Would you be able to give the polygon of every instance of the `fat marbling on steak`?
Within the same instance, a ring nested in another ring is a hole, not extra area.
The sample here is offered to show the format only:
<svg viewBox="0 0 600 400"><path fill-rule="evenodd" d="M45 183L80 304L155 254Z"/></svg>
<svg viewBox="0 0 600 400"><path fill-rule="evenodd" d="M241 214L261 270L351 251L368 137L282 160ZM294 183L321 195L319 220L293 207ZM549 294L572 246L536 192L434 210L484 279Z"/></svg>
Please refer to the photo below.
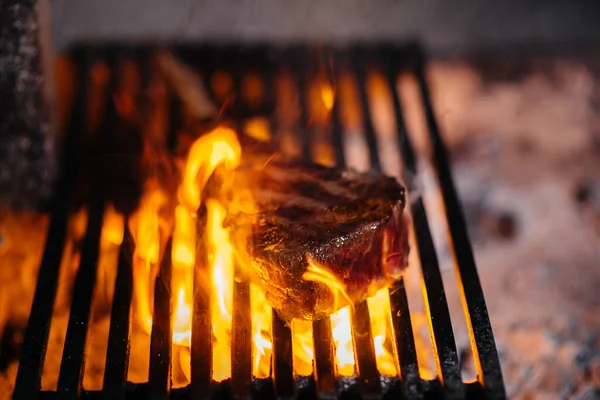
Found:
<svg viewBox="0 0 600 400"><path fill-rule="evenodd" d="M334 293L327 285L305 279L304 275L310 263L331 273L343 286L350 301L356 304L398 279L407 265L408 247L407 227L403 213L405 202L405 189L393 178L374 172L360 173L350 169L332 168L290 159L257 157L253 162L243 163L236 173L231 190L232 198L250 196L253 203L251 210L232 206L227 224L231 224L231 232L236 248L241 249L251 273L252 279L263 287L271 305L283 319L289 321L293 318L309 320L321 319L336 311ZM347 304L340 295L337 309Z"/></svg>

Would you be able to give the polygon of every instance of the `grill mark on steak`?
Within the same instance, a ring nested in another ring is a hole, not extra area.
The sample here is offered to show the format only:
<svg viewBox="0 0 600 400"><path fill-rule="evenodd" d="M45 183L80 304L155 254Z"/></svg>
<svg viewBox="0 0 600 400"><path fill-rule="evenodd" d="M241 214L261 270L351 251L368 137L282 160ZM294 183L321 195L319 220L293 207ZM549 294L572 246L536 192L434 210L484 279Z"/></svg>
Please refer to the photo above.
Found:
<svg viewBox="0 0 600 400"><path fill-rule="evenodd" d="M278 195L287 195L295 198L299 196L314 204L317 202L321 204L336 204L348 199L354 199L361 195L348 188L340 185L334 180L340 178L340 175L334 176L316 170L314 174L311 174L297 166L290 166L289 170L284 169L279 166L270 166L263 169L260 175L256 176L255 171L250 172L250 179L256 179L255 186L261 188L269 188L266 192L259 190L256 191L257 201L261 201L261 196L274 191L270 188L281 188L284 185L293 185L297 191L292 192L288 191L281 192L277 192ZM281 196L280 199L285 200Z"/></svg>

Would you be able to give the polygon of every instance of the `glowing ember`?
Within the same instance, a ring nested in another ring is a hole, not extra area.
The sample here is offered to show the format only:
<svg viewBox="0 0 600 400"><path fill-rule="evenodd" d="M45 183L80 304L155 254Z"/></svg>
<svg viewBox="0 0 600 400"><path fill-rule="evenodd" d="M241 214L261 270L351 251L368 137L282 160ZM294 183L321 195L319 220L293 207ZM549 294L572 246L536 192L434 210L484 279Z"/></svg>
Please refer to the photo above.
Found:
<svg viewBox="0 0 600 400"><path fill-rule="evenodd" d="M313 372L314 351L313 338L312 323L309 321L293 319L291 323L292 337L293 365L295 374L298 376L311 376Z"/></svg>
<svg viewBox="0 0 600 400"><path fill-rule="evenodd" d="M222 225L226 215L226 211L222 205L209 198L206 202L207 214L207 236L212 288L211 299L211 320L213 339L212 379L217 382L223 381L231 376L231 339L233 295L233 278L234 274L233 255L234 250L229 240L229 233Z"/></svg>
<svg viewBox="0 0 600 400"><path fill-rule="evenodd" d="M272 310L266 299L265 293L258 285L250 284L251 313L252 332L253 344L252 348L253 368L253 376L257 378L267 378L270 376L272 348L273 348L271 337L272 337L271 329L272 323Z"/></svg>
<svg viewBox="0 0 600 400"><path fill-rule="evenodd" d="M353 376L355 373L355 360L352 335L350 313L351 311L350 306L346 306L334 314L330 316L332 328L332 334L335 346L335 359L338 375L343 376Z"/></svg>
<svg viewBox="0 0 600 400"><path fill-rule="evenodd" d="M376 356L376 362L379 373L384 376L397 376L397 368L395 362L392 340L393 336L391 324L391 312L388 289L385 288L378 291L376 295L367 299L372 333Z"/></svg>

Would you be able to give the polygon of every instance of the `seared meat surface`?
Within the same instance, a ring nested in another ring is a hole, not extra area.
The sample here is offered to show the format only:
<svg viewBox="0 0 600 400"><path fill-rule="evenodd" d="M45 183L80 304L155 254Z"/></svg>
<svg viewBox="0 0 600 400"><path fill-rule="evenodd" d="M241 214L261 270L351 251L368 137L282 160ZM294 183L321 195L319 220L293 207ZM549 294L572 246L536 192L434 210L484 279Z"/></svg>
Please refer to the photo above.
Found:
<svg viewBox="0 0 600 400"><path fill-rule="evenodd" d="M232 190L234 202L228 222L232 227L233 239L254 281L263 287L272 306L283 319L289 321L293 318L314 320L329 316L333 312L349 303L346 298L356 304L396 280L407 266L408 246L406 224L404 220L405 189L394 179L375 172L359 173L352 170L325 167L314 164L279 158L255 157L252 162L245 162L235 175ZM305 279L310 264L333 275L343 286L347 295L337 294L326 284Z"/></svg>

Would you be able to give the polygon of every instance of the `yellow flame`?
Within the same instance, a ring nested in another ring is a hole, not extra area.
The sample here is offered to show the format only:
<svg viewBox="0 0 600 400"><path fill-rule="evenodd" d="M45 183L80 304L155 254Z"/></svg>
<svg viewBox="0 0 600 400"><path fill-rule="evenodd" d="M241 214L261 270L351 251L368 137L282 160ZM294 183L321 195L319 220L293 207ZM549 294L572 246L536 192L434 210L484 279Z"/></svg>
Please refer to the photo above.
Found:
<svg viewBox="0 0 600 400"><path fill-rule="evenodd" d="M173 234L172 251L172 280L171 284L173 292L177 294L174 302L173 313L173 343L180 346L190 347L191 331L193 280L193 275L195 259L196 231L196 218L184 206L178 205L175 210L175 225Z"/></svg>
<svg viewBox="0 0 600 400"><path fill-rule="evenodd" d="M353 308L353 304L350 298L346 292L344 286L330 271L307 256L308 265L307 269L302 278L307 281L311 281L324 284L332 292L333 298L333 311L338 310L340 296L344 297L348 305L342 308L338 311L330 316L332 327L332 333L335 345L336 353L335 357L338 373L340 376L352 376L355 372L355 366L350 314Z"/></svg>
<svg viewBox="0 0 600 400"><path fill-rule="evenodd" d="M209 199L206 201L207 215L207 235L212 288L211 299L211 319L213 339L212 379L217 382L223 381L231 376L231 341L234 267L233 262L233 247L230 242L228 231L222 226L226 215L226 209L215 200Z"/></svg>
<svg viewBox="0 0 600 400"><path fill-rule="evenodd" d="M219 127L197 139L191 147L183 171L183 177L179 192L179 204L175 210L175 226L173 234L172 261L173 270L172 281L173 293L177 293L173 316L173 344L189 348L191 335L191 322L193 306L193 280L196 255L196 213L201 201L201 194L210 177L219 165L231 170L238 165L241 154L241 149L235 132L227 128ZM228 342L231 335L231 312L233 297L233 263L232 259L233 251L227 231L221 226L227 212L216 200L207 200L207 236L212 279L214 292L212 298L217 300L212 304L213 330L215 338L213 353L213 380L220 381L230 376L230 346ZM183 372L189 376L187 364ZM178 352L182 355L187 352Z"/></svg>
<svg viewBox="0 0 600 400"><path fill-rule="evenodd" d="M158 262L160 249L160 230L159 211L167 202L167 197L162 190L156 187L150 182L141 198L138 210L129 218L128 225L134 239L135 247L133 258L133 280L134 286L133 315L139 327L146 333L150 334L152 323L152 286L153 280L151 275L152 266Z"/></svg>
<svg viewBox="0 0 600 400"><path fill-rule="evenodd" d="M124 216L116 211L112 204L108 204L104 211L101 233L100 244L100 248L97 265L97 276L96 285L94 291L92 310L101 310L102 307L111 306L113 297L115 280L118 268L119 248L123 240L124 232Z"/></svg>
<svg viewBox="0 0 600 400"><path fill-rule="evenodd" d="M190 299L186 297L186 293L191 293L185 284L185 280L177 292L177 296L174 308L173 319L174 319L173 326L173 343L183 346L189 347L191 336L191 324L192 312Z"/></svg>
<svg viewBox="0 0 600 400"><path fill-rule="evenodd" d="M123 215L117 212L112 204L109 204L105 210L101 234L101 242L109 243L117 245L121 244L123 240L124 230L124 220Z"/></svg>
<svg viewBox="0 0 600 400"><path fill-rule="evenodd" d="M311 321L293 319L291 323L293 363L294 371L297 376L308 376L312 375L313 371L314 349L312 324Z"/></svg>
<svg viewBox="0 0 600 400"><path fill-rule="evenodd" d="M355 360L352 335L350 313L351 311L350 306L346 306L330 316L332 328L332 334L335 346L335 359L338 375L343 376L353 376L355 373Z"/></svg>
<svg viewBox="0 0 600 400"><path fill-rule="evenodd" d="M302 279L326 285L333 295L333 310L337 312L339 305L340 307L339 300L340 294L352 308L353 304L350 298L346 292L343 284L330 272L326 268L307 256L308 266L306 272L303 274Z"/></svg>
<svg viewBox="0 0 600 400"><path fill-rule="evenodd" d="M329 111L333 108L333 106L335 98L335 93L331 85L327 83L323 83L321 86L321 98L326 109Z"/></svg>
<svg viewBox="0 0 600 400"><path fill-rule="evenodd" d="M376 295L367 299L370 317L370 321L372 333L376 356L376 363L379 373L384 376L397 376L397 369L395 361L393 345L393 333L391 323L391 311L388 288L383 288L376 293Z"/></svg>
<svg viewBox="0 0 600 400"><path fill-rule="evenodd" d="M253 344L252 348L253 368L253 376L257 378L268 378L270 375L272 348L273 348L271 337L272 337L271 329L272 325L272 310L266 299L265 292L258 286L254 284L250 284L251 314L252 332Z"/></svg>
<svg viewBox="0 0 600 400"><path fill-rule="evenodd" d="M128 225L135 242L135 255L149 263L157 263L160 249L160 242L159 211L167 202L167 196L163 191L155 187L149 187L142 196L139 209L130 217Z"/></svg>
<svg viewBox="0 0 600 400"><path fill-rule="evenodd" d="M81 240L84 236L87 228L88 218L88 212L86 206L77 211L74 215L69 218L69 235L72 239L77 240Z"/></svg>
<svg viewBox="0 0 600 400"><path fill-rule="evenodd" d="M175 210L175 225L173 234L172 251L172 261L173 269L180 269L193 268L195 261L196 231L196 223L195 216L190 213L186 208L181 205L178 205Z"/></svg>
<svg viewBox="0 0 600 400"><path fill-rule="evenodd" d="M179 202L185 206L188 210L197 210L200 204L202 190L217 166L222 164L228 169L234 169L239 163L241 155L241 148L235 132L229 128L223 127L217 127L212 131L196 140L191 147L183 174L182 183L179 190Z"/></svg>

